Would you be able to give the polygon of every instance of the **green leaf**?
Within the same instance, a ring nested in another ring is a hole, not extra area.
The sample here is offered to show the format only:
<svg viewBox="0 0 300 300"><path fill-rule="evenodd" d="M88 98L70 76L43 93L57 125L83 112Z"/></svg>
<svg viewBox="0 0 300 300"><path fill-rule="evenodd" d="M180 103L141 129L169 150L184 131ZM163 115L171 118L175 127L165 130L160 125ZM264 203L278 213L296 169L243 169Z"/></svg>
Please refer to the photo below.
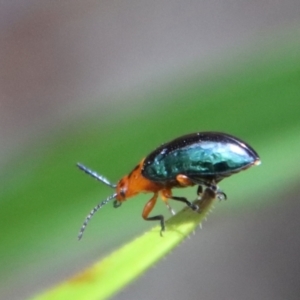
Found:
<svg viewBox="0 0 300 300"><path fill-rule="evenodd" d="M198 212L194 211L187 207L166 222L167 230L163 232L163 237L160 233L160 225L154 228L119 249L81 273L48 291L31 299L35 300L64 300L66 299L79 300L83 299L96 300L106 299L116 293L123 287L143 273L156 262L167 254L192 232L193 232L210 210L215 197L211 191L207 189L204 193L202 199L193 202L199 207Z"/></svg>

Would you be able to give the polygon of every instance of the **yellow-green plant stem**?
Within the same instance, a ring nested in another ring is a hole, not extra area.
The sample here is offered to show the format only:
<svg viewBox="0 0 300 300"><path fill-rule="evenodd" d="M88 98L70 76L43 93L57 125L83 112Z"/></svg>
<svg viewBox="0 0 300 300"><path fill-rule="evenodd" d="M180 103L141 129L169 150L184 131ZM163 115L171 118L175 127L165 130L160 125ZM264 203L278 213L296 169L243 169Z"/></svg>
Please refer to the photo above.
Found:
<svg viewBox="0 0 300 300"><path fill-rule="evenodd" d="M197 200L193 203L198 204L199 210L196 212L187 207L166 222L166 230L161 237L160 232L160 226L155 227L136 239L117 250L99 262L90 267L81 273L49 290L33 298L35 300L48 300L52 299L59 300L63 300L70 299L74 300L79 299L96 300L108 298L117 292L147 270L150 267L169 252L193 231L202 221L211 208L215 196L210 190L206 190L201 200Z"/></svg>

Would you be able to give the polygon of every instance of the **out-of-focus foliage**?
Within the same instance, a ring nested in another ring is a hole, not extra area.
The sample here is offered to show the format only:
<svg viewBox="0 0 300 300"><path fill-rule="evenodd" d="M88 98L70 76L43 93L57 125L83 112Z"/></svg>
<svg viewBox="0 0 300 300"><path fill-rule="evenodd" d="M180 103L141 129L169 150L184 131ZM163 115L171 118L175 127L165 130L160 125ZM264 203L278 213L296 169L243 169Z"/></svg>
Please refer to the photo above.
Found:
<svg viewBox="0 0 300 300"><path fill-rule="evenodd" d="M122 101L95 108L90 114L80 117L76 122L68 123L46 139L39 140L13 161L7 163L6 169L1 170L0 211L1 240L0 247L0 288L16 287L34 280L36 290L45 285L48 277L53 279L58 274L57 280L81 269L88 262L79 260L87 255L100 257L114 247L153 224L142 221L140 214L148 196L138 196L117 210L107 206L97 214L87 229L83 241L79 244L76 237L82 221L91 208L113 191L95 182L74 167L78 160L115 181L131 170L140 159L160 144L185 133L208 130L224 131L243 139L255 148L261 157L262 165L225 180L220 184L232 200L229 205L237 210L245 206L272 205L271 196L299 181L300 111L300 56L293 45L282 48L271 52L265 51L249 58L247 62L232 62L227 66L205 75L192 73L176 79L170 84L155 91L150 91L133 99L126 98ZM194 189L179 191L193 198ZM167 215L165 209L158 205L157 210L162 210Z"/></svg>

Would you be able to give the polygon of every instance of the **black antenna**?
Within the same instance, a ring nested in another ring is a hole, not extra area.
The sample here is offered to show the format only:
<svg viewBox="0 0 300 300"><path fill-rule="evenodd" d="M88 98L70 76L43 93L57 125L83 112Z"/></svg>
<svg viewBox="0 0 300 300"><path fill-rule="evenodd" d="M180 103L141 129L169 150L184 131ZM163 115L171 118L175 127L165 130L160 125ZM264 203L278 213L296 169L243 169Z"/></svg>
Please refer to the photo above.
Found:
<svg viewBox="0 0 300 300"><path fill-rule="evenodd" d="M86 218L82 226L78 235L78 239L79 241L82 237L86 227L88 223L95 213L110 201L115 198L116 198L117 194L118 193L114 193L114 194L110 196L105 200L103 201L99 204L93 208Z"/></svg>
<svg viewBox="0 0 300 300"><path fill-rule="evenodd" d="M90 169L86 167L80 163L77 163L78 168L91 176L101 182L111 187L112 188L116 188L117 185L112 183L107 179L103 176L98 174Z"/></svg>

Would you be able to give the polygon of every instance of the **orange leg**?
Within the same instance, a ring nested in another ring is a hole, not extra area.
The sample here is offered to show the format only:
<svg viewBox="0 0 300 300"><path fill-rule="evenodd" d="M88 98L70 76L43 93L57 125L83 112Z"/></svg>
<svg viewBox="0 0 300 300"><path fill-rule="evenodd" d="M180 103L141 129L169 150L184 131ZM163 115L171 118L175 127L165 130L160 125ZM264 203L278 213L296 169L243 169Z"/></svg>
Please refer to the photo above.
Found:
<svg viewBox="0 0 300 300"><path fill-rule="evenodd" d="M184 197L180 197L172 196L172 193L170 189L165 189L161 191L162 197L165 202L165 198L167 199L171 199L185 203L187 206L194 210L198 210L198 206L193 204Z"/></svg>
<svg viewBox="0 0 300 300"><path fill-rule="evenodd" d="M162 236L162 231L166 230L165 229L164 216L162 215L157 215L152 217L148 217L150 213L154 207L156 203L158 195L158 193L155 193L153 197L147 202L143 210L142 215L143 218L148 221L153 221L157 220L160 221L161 227L161 234Z"/></svg>

